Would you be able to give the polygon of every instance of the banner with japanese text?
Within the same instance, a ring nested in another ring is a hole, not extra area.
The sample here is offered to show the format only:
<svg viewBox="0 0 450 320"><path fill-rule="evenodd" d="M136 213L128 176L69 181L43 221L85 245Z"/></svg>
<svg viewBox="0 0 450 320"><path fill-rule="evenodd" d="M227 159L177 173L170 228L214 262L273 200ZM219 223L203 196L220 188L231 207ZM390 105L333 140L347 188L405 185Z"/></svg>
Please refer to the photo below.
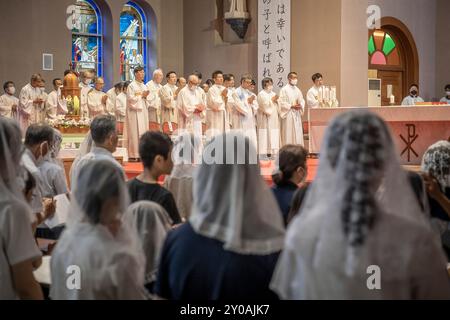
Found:
<svg viewBox="0 0 450 320"><path fill-rule="evenodd" d="M291 60L290 48L291 50L291 0L258 0L258 78L259 82L266 77L272 78L274 82L274 89L278 92L281 88L287 84L287 76L290 71ZM261 83L258 84L261 90Z"/></svg>

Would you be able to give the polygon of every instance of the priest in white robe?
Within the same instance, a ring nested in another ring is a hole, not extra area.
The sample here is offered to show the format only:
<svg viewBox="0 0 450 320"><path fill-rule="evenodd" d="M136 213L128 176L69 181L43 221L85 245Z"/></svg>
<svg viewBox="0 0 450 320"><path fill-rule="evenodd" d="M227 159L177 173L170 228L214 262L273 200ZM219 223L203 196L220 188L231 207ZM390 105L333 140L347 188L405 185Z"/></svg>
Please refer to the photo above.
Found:
<svg viewBox="0 0 450 320"><path fill-rule="evenodd" d="M148 118L146 101L148 96L150 93L144 82L145 72L142 67L136 67L134 71L135 79L127 88L127 106L124 133L124 139L128 152L129 158L134 160L139 159L139 139L144 133L148 131Z"/></svg>
<svg viewBox="0 0 450 320"><path fill-rule="evenodd" d="M280 133L279 115L278 108L278 95L273 90L273 80L270 78L265 78L262 82L263 90L258 95L257 99L259 108L257 114L258 142L258 154L264 156L268 155L271 156L278 154L280 147L281 140Z"/></svg>
<svg viewBox="0 0 450 320"><path fill-rule="evenodd" d="M115 115L117 122L117 129L120 135L123 135L124 133L125 122L127 109L127 92L130 81L129 83L128 81L123 83L122 89L120 93L117 96L115 100Z"/></svg>
<svg viewBox="0 0 450 320"><path fill-rule="evenodd" d="M177 106L179 114L178 118L179 122L179 128L180 134L187 132L193 135L201 141L203 136L202 125L203 118L205 117L206 103L206 96L202 89L199 89L199 79L195 74L188 77L188 85L183 88L180 92L177 101Z"/></svg>
<svg viewBox="0 0 450 320"><path fill-rule="evenodd" d="M147 101L148 113L149 121L155 123L160 123L159 118L160 120L161 108L161 101L160 92L162 88L162 83L164 75L162 69L156 69L153 73L153 79L147 83L147 87L150 92L149 97L148 95Z"/></svg>
<svg viewBox="0 0 450 320"><path fill-rule="evenodd" d="M17 112L19 104L19 100L15 95L16 90L15 89L15 85L12 81L8 81L4 84L3 88L5 92L1 97L0 95L0 116L15 119L17 120Z"/></svg>
<svg viewBox="0 0 450 320"><path fill-rule="evenodd" d="M235 95L236 88L235 87L235 78L233 74L225 74L224 77L224 86L227 90L227 97L226 109L228 125L232 130L233 128L233 112L236 108Z"/></svg>
<svg viewBox="0 0 450 320"><path fill-rule="evenodd" d="M409 91L410 93L410 95L404 98L404 99L402 102L402 106L413 106L419 104L417 103L422 103L425 101L419 95L419 89L418 85L414 84L412 85L411 86Z"/></svg>
<svg viewBox="0 0 450 320"><path fill-rule="evenodd" d="M323 78L321 74L317 73L312 76L312 80L314 84L309 90L307 93L307 106L310 108L318 108L320 107L319 96L319 90L323 85Z"/></svg>
<svg viewBox="0 0 450 320"><path fill-rule="evenodd" d="M166 122L169 126L169 130L172 131L176 130L172 126L173 123L177 123L176 115L175 111L177 106L176 102L179 91L176 85L177 80L177 76L175 72L171 71L166 76L167 84L163 86L160 90L161 108L161 123L162 127Z"/></svg>
<svg viewBox="0 0 450 320"><path fill-rule="evenodd" d="M103 91L104 85L104 81L102 77L95 78L95 84L94 88L90 91L87 96L87 100L89 112L89 117L92 119L99 115L103 115L107 113L106 110L106 103L108 98L107 94Z"/></svg>
<svg viewBox="0 0 450 320"><path fill-rule="evenodd" d="M257 139L256 128L255 115L258 109L257 101L257 97L250 90L253 81L251 75L244 75L241 80L241 86L237 88L233 96L235 103L236 111L233 118L236 119L232 122L234 123L233 130L239 130L252 141L257 150Z"/></svg>
<svg viewBox="0 0 450 320"><path fill-rule="evenodd" d="M38 74L32 75L30 83L23 87L20 93L19 98L19 121L23 135L30 125L34 123L38 123L42 121L45 114L45 97L42 93L41 89L42 77Z"/></svg>
<svg viewBox="0 0 450 320"><path fill-rule="evenodd" d="M63 82L60 78L53 79L53 84L54 90L48 94L46 104L47 116L50 118L55 118L59 115L64 115L68 113L67 106L67 101L63 98L61 94L61 90L63 86Z"/></svg>
<svg viewBox="0 0 450 320"><path fill-rule="evenodd" d="M298 82L298 76L295 72L291 72L288 77L289 83L281 89L278 102L280 107L281 129L281 135L282 145L295 144L304 146L303 128L302 119L305 109L305 104L306 104L301 91L297 86Z"/></svg>
<svg viewBox="0 0 450 320"><path fill-rule="evenodd" d="M85 118L89 118L89 111L87 103L87 96L90 91L92 88L91 83L92 85L92 81L94 78L94 73L90 71L83 71L80 76L80 80L81 80L79 85L81 89L80 98L80 115Z"/></svg>
<svg viewBox="0 0 450 320"><path fill-rule="evenodd" d="M207 138L208 140L212 138L217 135L221 134L229 130L229 123L227 119L228 118L226 110L227 102L228 91L223 85L224 80L222 71L217 71L213 73L213 79L215 83L208 91L207 96L207 104L206 117L208 130L207 131Z"/></svg>
<svg viewBox="0 0 450 320"><path fill-rule="evenodd" d="M116 84L111 88L111 89L106 92L107 98L108 96L106 103L106 112L107 114L115 116L116 114L116 100L118 95L123 92L123 84L124 83L120 82Z"/></svg>

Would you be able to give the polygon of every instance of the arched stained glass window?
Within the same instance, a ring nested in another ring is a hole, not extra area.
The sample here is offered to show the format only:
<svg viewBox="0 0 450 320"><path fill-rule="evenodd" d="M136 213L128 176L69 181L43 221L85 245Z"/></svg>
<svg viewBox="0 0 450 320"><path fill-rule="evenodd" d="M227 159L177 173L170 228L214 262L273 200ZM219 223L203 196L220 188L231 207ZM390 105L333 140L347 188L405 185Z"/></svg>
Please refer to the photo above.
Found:
<svg viewBox="0 0 450 320"><path fill-rule="evenodd" d="M99 77L103 75L102 46L102 26L101 13L97 5L94 0L77 0L75 6L75 11L72 16L74 17L72 32L72 63L76 71L80 72L85 70L94 69Z"/></svg>
<svg viewBox="0 0 450 320"><path fill-rule="evenodd" d="M375 65L396 66L400 66L400 61L399 50L394 40L391 35L384 31L380 30L375 30L369 37L368 49L369 57L370 64Z"/></svg>
<svg viewBox="0 0 450 320"><path fill-rule="evenodd" d="M142 66L146 72L146 77L148 76L147 67L147 63L148 59L147 54L147 44L148 38L147 22L145 14L141 7L132 1L130 1L124 5L120 18L120 69L121 79L124 81L134 79L134 69L138 66Z"/></svg>

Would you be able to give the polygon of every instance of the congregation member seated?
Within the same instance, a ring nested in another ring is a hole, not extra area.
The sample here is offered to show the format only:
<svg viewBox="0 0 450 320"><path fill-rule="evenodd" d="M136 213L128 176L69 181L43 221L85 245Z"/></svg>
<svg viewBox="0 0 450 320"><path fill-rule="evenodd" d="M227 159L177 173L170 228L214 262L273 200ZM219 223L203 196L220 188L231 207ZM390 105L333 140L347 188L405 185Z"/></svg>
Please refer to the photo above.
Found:
<svg viewBox="0 0 450 320"><path fill-rule="evenodd" d="M119 139L116 127L116 117L109 115L100 115L93 120L90 126L90 134L94 145L91 146L91 151L77 161L73 163L71 170L71 189L75 188L74 182L78 179L76 179L84 166L88 163L95 160L105 160L109 161L117 167L122 173L125 178L124 171L120 163L114 158L113 154L117 148Z"/></svg>
<svg viewBox="0 0 450 320"><path fill-rule="evenodd" d="M210 157L209 149L215 147L217 157L212 161L203 161L196 172L193 186L194 201L192 214L187 223L169 233L162 252L155 291L157 295L165 299L197 301L215 300L226 301L230 300L243 301L250 300L270 301L278 298L268 287L279 254L282 249L285 231L281 215L275 199L260 174L256 150L248 138L236 133L229 133L217 136L205 147L203 158ZM228 155L229 150L239 150Z"/></svg>
<svg viewBox="0 0 450 320"><path fill-rule="evenodd" d="M288 231L284 247L270 286L283 299L450 299L450 287L444 254L427 219L420 208L405 172L401 167L393 140L385 123L376 115L366 111L353 111L337 116L328 127L322 147L321 157L316 179L308 192L300 217L292 222ZM376 280L370 285L378 290L371 290L368 284L368 269L372 266L381 271Z"/></svg>
<svg viewBox="0 0 450 320"><path fill-rule="evenodd" d="M309 183L305 183L305 184L296 190L292 198L290 209L287 220L287 225L289 225L293 220L296 216L300 216L301 212L300 211L310 185Z"/></svg>
<svg viewBox="0 0 450 320"><path fill-rule="evenodd" d="M43 292L33 276L33 268L38 266L41 255L33 236L31 221L36 218L27 203L24 194L19 191L21 187L17 178L20 173L20 159L23 148L20 129L16 121L0 116L0 272L0 300L31 299L43 299Z"/></svg>
<svg viewBox="0 0 450 320"><path fill-rule="evenodd" d="M305 181L307 176L307 167L306 165L308 152L300 145L286 145L280 149L276 166L278 167L272 177L273 181L275 184L272 189L282 214L285 225L287 225L288 215L290 211L291 204L294 193L297 191L299 184Z"/></svg>
<svg viewBox="0 0 450 320"><path fill-rule="evenodd" d="M121 216L126 210L129 202L126 186L122 172L110 160L95 160L86 164L77 177L76 185L71 198L70 219L67 223L66 228L53 252L51 260L51 277L50 298L54 300L85 300L89 299L114 300L142 299L146 298L144 283L145 258L136 233L123 221ZM70 280L78 274L78 281Z"/></svg>
<svg viewBox="0 0 450 320"><path fill-rule="evenodd" d="M158 203L147 201L139 201L130 206L124 216L124 219L132 229L133 232L137 232L146 259L145 276L145 286L150 294L154 293L153 289L156 279L161 251L168 232L171 230L172 222L166 211Z"/></svg>
<svg viewBox="0 0 450 320"><path fill-rule="evenodd" d="M156 202L162 206L168 213L174 224L180 224L182 221L178 211L174 197L170 192L159 184L159 178L163 175L170 175L173 168L172 153L173 144L170 138L166 134L158 132L147 132L140 138L139 154L144 166L144 171L134 179L128 182L128 187L132 203L144 200Z"/></svg>
<svg viewBox="0 0 450 320"><path fill-rule="evenodd" d="M175 199L176 205L183 220L186 220L190 217L193 200L193 193L192 189L194 170L199 162L201 141L193 135L188 133L184 133L178 137L175 143L173 153L175 162L174 167L170 175L165 178L164 187L172 193Z"/></svg>

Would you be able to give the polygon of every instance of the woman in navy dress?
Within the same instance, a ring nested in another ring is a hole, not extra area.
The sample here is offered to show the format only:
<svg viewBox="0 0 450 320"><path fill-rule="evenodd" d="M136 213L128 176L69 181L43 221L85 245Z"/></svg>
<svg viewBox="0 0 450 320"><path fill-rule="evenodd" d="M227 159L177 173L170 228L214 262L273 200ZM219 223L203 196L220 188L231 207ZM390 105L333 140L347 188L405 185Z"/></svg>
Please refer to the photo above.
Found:
<svg viewBox="0 0 450 320"><path fill-rule="evenodd" d="M241 135L231 133L215 137L209 146L214 146L217 153L218 149L223 149L223 160L235 160L230 164L205 164L205 157L211 154L209 147L205 148L204 160L195 175L193 184L194 196L192 215L187 223L169 234L162 252L155 291L162 298L174 300L202 301L209 300L265 301L278 299L277 295L268 288L279 254L282 249L285 230L280 212L273 196L261 177L257 157L256 150L249 140ZM245 142L245 151L239 149L238 142ZM245 164L236 164L243 154L245 158ZM234 155L225 155L228 150L237 150Z"/></svg>

